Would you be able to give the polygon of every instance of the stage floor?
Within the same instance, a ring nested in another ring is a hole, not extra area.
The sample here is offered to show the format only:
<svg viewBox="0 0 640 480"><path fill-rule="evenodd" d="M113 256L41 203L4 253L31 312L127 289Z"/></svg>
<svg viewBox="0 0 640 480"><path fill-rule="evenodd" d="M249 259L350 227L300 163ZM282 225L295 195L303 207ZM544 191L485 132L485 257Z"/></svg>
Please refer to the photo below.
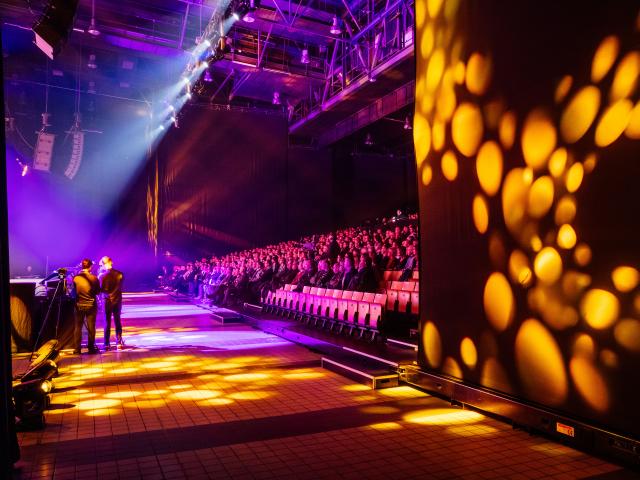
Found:
<svg viewBox="0 0 640 480"><path fill-rule="evenodd" d="M60 371L44 431L19 433L22 455L14 479L219 479L399 479L418 478L521 479L626 478L630 473L618 466L540 437L533 436L475 412L452 407L446 402L406 386L375 391L321 368L318 354L243 324L216 324L208 311L187 303L176 303L163 294L126 296L123 319L127 349L94 355L66 356L60 359Z"/></svg>

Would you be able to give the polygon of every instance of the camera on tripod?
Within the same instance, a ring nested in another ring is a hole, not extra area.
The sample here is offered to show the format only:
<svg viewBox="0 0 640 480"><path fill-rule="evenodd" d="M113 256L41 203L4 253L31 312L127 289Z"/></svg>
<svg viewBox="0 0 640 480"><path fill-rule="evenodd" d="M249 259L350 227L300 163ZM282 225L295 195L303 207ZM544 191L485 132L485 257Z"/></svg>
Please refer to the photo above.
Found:
<svg viewBox="0 0 640 480"><path fill-rule="evenodd" d="M66 277L67 273L67 269L65 268L59 268L57 271L58 278L63 281Z"/></svg>

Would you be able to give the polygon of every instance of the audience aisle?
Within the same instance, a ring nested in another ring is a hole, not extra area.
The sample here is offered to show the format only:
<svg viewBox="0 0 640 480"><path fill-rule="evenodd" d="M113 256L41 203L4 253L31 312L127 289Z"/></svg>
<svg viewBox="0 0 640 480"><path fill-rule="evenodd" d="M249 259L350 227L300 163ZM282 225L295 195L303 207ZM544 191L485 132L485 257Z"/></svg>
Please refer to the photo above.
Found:
<svg viewBox="0 0 640 480"><path fill-rule="evenodd" d="M214 479L455 478L545 478L566 479L625 473L619 466L526 433L475 412L451 407L447 402L405 386L375 391L319 367L319 356L305 349L243 325L217 326L205 310L172 303L163 295L130 297L125 304L128 348L120 351L64 358L44 431L20 433L22 456L15 479Z"/></svg>

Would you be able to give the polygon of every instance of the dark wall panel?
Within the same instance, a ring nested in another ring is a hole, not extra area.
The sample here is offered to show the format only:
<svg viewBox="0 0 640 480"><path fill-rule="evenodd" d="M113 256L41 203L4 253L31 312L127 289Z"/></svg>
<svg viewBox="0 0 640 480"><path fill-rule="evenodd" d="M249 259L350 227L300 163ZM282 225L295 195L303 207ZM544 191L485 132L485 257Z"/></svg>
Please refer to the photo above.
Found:
<svg viewBox="0 0 640 480"><path fill-rule="evenodd" d="M640 398L640 388L634 380L640 367L639 232L640 131L638 3L632 2L566 1L506 2L483 0L439 2L416 1L417 51L416 103L414 133L419 186L422 261L421 336L419 363L424 369L477 385L626 434L640 438L640 413L635 406Z"/></svg>

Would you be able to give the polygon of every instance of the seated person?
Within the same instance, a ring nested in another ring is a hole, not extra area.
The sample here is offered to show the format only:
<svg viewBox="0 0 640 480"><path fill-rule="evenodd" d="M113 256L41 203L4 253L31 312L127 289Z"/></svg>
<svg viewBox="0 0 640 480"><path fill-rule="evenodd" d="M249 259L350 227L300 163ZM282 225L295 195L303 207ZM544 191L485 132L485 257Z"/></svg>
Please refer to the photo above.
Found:
<svg viewBox="0 0 640 480"><path fill-rule="evenodd" d="M328 261L324 259L319 261L318 266L318 271L311 277L310 282L311 286L322 288L326 288L327 283L329 282L333 274L329 267Z"/></svg>

